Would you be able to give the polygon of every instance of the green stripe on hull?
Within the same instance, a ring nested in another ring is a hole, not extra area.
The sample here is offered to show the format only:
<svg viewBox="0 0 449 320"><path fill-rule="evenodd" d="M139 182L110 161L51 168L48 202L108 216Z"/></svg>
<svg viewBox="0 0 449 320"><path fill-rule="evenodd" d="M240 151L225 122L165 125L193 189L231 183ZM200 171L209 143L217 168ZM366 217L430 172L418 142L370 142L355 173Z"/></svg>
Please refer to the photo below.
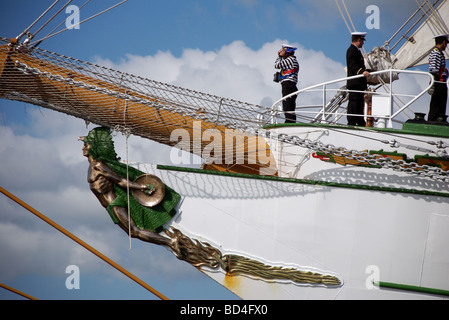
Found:
<svg viewBox="0 0 449 320"><path fill-rule="evenodd" d="M399 193L444 197L449 198L449 193L438 192L403 188L384 187L364 185L340 183L312 180L284 178L269 176L256 175L235 173L189 168L161 165L156 166L160 170L175 171L214 175L233 177L251 179L256 179L295 183L325 186L343 188L378 191L382 192Z"/></svg>

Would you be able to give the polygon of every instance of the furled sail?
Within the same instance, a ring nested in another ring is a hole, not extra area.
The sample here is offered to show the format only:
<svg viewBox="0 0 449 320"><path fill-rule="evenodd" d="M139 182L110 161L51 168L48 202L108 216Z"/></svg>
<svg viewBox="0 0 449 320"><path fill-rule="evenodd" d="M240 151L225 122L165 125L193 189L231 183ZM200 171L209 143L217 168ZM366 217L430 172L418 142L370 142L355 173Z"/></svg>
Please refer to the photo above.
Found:
<svg viewBox="0 0 449 320"><path fill-rule="evenodd" d="M255 131L259 130L262 123L258 116L267 110L263 107L207 94L135 76L37 48L23 47L9 43L9 39L0 38L0 98L25 102L51 109L80 118L93 123L145 138L182 149L203 158L205 162L204 168L212 170L260 174L275 174L271 167L274 162L268 145L264 138L259 138Z"/></svg>
<svg viewBox="0 0 449 320"><path fill-rule="evenodd" d="M430 4L422 6L421 11L424 11L426 19L424 23L422 23L412 35L408 37L406 42L402 46L395 54L397 60L394 64L395 68L403 70L417 66L423 65L428 63L428 56L431 50L435 45L434 37L443 34L448 34L449 32L446 22L448 21L449 13L449 2L445 0L435 9ZM449 52L446 48L445 55L447 60L449 57Z"/></svg>
<svg viewBox="0 0 449 320"><path fill-rule="evenodd" d="M404 70L410 68L426 64L428 63L428 56L430 52L435 45L434 37L438 35L448 34L449 32L444 20L449 16L449 2L446 0L437 0L432 4L427 0L421 0L423 2L415 12L393 36L381 47L375 47L371 52L364 54L365 64L369 70L376 71L394 69ZM372 85L384 84L390 82L390 77L388 73L383 75L373 76L368 77L368 83ZM402 43L405 38L406 42L393 55L392 51L398 44ZM395 44L390 47L390 43L399 36ZM445 52L446 60L449 56L449 48ZM398 80L398 74L393 74L393 80ZM402 36L401 33L405 28L409 28ZM413 35L407 35L415 30Z"/></svg>

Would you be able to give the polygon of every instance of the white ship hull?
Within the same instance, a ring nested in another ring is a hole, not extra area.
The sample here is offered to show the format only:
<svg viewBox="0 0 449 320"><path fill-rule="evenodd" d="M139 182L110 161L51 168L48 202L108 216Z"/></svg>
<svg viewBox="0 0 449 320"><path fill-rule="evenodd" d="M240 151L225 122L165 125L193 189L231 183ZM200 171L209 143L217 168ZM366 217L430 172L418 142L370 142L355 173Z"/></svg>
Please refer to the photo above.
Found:
<svg viewBox="0 0 449 320"><path fill-rule="evenodd" d="M157 167L153 172L182 196L178 214L170 225L192 238L208 243L217 248L224 254L238 254L270 265L320 273L337 277L342 284L333 286L301 284L286 280L267 280L243 275L229 276L222 269L212 270L203 267L202 271L244 299L438 299L447 297L449 286L449 255L447 249L449 244L449 196L446 183L384 169L343 166L310 157L299 171L303 174L291 179L208 172L170 167ZM311 130L306 126L283 128L289 130ZM386 289L387 284L398 285L397 289ZM327 176L333 182L327 182L319 177ZM352 149L360 149L358 145L346 145ZM341 136L334 139L342 144ZM308 176L308 180L296 179ZM301 153L297 153L297 158L302 158ZM352 134L352 141L357 141Z"/></svg>
<svg viewBox="0 0 449 320"><path fill-rule="evenodd" d="M297 117L316 123L286 126L270 125L284 119L281 99L271 109L234 100L222 98L134 76L28 46L33 37L20 44L25 32L14 39L0 39L0 98L27 102L68 114L124 133L148 138L202 157L205 162L238 158L234 152L242 151L243 157L270 155L271 168L278 176L264 176L268 171L255 175L253 170L266 169L263 162L246 163L232 173L220 172L229 168L221 162L215 171L161 166L138 168L156 176L181 195L176 216L165 224L166 230L178 230L189 238L212 246L228 259L215 268L197 267L243 299L445 299L449 296L449 188L447 175L449 168L449 133L424 134L411 130L380 130L316 124L320 122L338 123L346 113L346 81L363 75L326 82L293 93L303 105L296 108ZM367 110L365 114L391 128L393 121L400 123L399 114L421 98L432 87L434 79L429 73L398 70L418 65L427 60L428 42L432 37L436 14L447 12L448 2L444 1L407 43L398 53L397 68L389 51L387 68L374 68L371 77L382 79L384 88L366 92ZM253 148L256 139L268 138L258 150L236 145L215 160L216 152L226 149L227 130L249 135ZM425 79L416 83L422 92L416 95L393 93L393 82L405 77L412 73ZM260 271L261 266L278 270L317 275L315 284L269 270L268 274ZM231 255L257 262L248 269L233 274ZM174 252L189 263L197 257L179 246ZM176 143L178 128L186 139L183 147ZM212 158L207 152L212 137L217 140ZM382 157L391 157L393 161L382 161ZM330 285L326 277L336 279Z"/></svg>

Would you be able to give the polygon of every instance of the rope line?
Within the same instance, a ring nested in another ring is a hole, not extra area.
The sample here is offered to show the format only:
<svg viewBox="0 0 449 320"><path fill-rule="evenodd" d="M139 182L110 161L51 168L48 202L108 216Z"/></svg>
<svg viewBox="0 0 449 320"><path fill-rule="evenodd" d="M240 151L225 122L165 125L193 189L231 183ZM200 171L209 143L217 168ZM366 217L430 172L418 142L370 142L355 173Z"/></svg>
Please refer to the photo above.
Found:
<svg viewBox="0 0 449 320"><path fill-rule="evenodd" d="M16 37L17 41L20 41L21 38L30 31L31 28L41 19L61 0L56 0L53 4L38 17L33 23L18 36Z"/></svg>
<svg viewBox="0 0 449 320"><path fill-rule="evenodd" d="M7 290L24 297L30 300L38 300L38 299L32 296L22 292L18 290L4 284L0 283L0 287L1 287Z"/></svg>
<svg viewBox="0 0 449 320"><path fill-rule="evenodd" d="M39 43L47 39L57 35L63 32L76 27L82 24L103 14L128 1L129 0L125 0L121 2L108 8L82 21L64 29L49 35L45 37L31 43L31 45Z"/></svg>
<svg viewBox="0 0 449 320"><path fill-rule="evenodd" d="M152 293L162 300L168 300L168 298L163 295L134 275L122 267L118 264L107 257L100 252L83 241L59 225L23 201L0 186L0 192L26 209L45 222L80 245L104 261L128 277Z"/></svg>
<svg viewBox="0 0 449 320"><path fill-rule="evenodd" d="M345 9L346 13L351 24L354 32L356 31L356 29L350 15L346 5L345 2L345 0L342 0L343 5Z"/></svg>
<svg viewBox="0 0 449 320"><path fill-rule="evenodd" d="M351 33L352 32L350 27L342 10L338 2L338 0L335 0L335 2L338 8L343 20L345 23L348 29L349 33Z"/></svg>
<svg viewBox="0 0 449 320"><path fill-rule="evenodd" d="M49 36L54 33L57 29L61 27L66 21L64 18L63 21L48 33L47 36ZM82 6L78 8L78 10L74 13L79 13L82 8L88 4L91 0L87 0Z"/></svg>
<svg viewBox="0 0 449 320"><path fill-rule="evenodd" d="M31 36L27 41L29 42L32 39L44 28L54 19L70 4L73 0L70 0L62 7L46 22L33 34Z"/></svg>

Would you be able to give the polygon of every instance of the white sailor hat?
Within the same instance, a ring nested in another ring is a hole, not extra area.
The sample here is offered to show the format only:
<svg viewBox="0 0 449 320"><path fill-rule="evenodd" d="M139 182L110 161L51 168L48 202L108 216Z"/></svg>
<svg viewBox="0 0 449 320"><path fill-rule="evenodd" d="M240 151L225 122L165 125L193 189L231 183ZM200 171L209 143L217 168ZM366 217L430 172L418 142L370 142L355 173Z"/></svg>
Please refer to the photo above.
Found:
<svg viewBox="0 0 449 320"><path fill-rule="evenodd" d="M449 37L449 34L440 34L436 36L435 35L434 39L441 38L445 38L447 41Z"/></svg>
<svg viewBox="0 0 449 320"><path fill-rule="evenodd" d="M351 35L353 36L357 36L362 38L366 38L364 37L368 34L365 32L352 32Z"/></svg>
<svg viewBox="0 0 449 320"><path fill-rule="evenodd" d="M297 50L297 48L287 44L282 44L282 48L292 49L293 50Z"/></svg>
<svg viewBox="0 0 449 320"><path fill-rule="evenodd" d="M287 49L286 50L286 53L293 54L294 54L297 49L297 48L287 44L283 44L282 47L283 48Z"/></svg>

